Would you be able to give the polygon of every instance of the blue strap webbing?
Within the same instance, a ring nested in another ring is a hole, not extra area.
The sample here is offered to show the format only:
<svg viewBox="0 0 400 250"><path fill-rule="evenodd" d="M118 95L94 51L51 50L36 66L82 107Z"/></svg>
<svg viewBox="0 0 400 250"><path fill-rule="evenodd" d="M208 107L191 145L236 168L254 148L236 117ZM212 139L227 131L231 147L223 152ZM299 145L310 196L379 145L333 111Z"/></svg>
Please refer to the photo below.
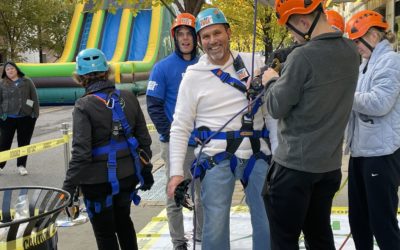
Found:
<svg viewBox="0 0 400 250"><path fill-rule="evenodd" d="M92 151L92 155L96 156L108 153L108 159L107 163L108 167L108 180L110 183L112 190L112 194L106 197L106 207L112 206L112 196L119 193L119 183L116 170L117 168L117 151L129 148L131 154L135 162L135 172L140 184L140 185L131 195L132 200L136 206L140 203L140 198L137 193L138 189L145 183L141 174L141 167L139 155L136 151L139 144L137 140L132 135L132 129L128 122L119 100L120 94L120 90L116 90L109 96L105 93L94 93L92 94L106 101L106 106L112 110L112 117L113 123L120 123L124 131L126 141L118 142L111 138L110 143L107 145L95 148ZM102 208L95 207L95 211Z"/></svg>
<svg viewBox="0 0 400 250"><path fill-rule="evenodd" d="M271 157L272 156L268 156L264 153L260 151L260 152L257 153L252 155L248 161L245 167L242 178L241 179L242 184L246 189L250 175L254 168L255 164L258 159L261 159L268 163Z"/></svg>
<svg viewBox="0 0 400 250"><path fill-rule="evenodd" d="M211 70L212 73L219 78L222 82L227 84L235 88L243 93L247 93L247 88L245 84L239 80L235 78L231 77L229 73L223 71L219 68ZM261 98L254 103L254 104L252 108L251 115L252 115L256 114L259 108L262 104L263 102Z"/></svg>
<svg viewBox="0 0 400 250"><path fill-rule="evenodd" d="M111 149L111 145L109 144L107 145L98 147L93 149L92 152L92 156L94 157L105 154L109 154L108 153ZM116 142L114 146L116 150L116 151L120 151L128 148L129 147L127 141L123 140L125 141L122 141L117 143Z"/></svg>
<svg viewBox="0 0 400 250"><path fill-rule="evenodd" d="M91 208L92 202L89 200L85 198L84 199L84 203L86 207L87 213L90 219L91 218L93 217L93 213Z"/></svg>
<svg viewBox="0 0 400 250"><path fill-rule="evenodd" d="M238 139L246 137L248 136L245 136L241 135L241 131L230 131L226 132L221 132L214 134L216 135L211 138L214 139L224 140L229 139ZM195 137L196 137L201 140L205 140L215 133L215 131L199 130L195 129L194 132ZM254 130L253 133L252 138L268 138L269 134L269 132L266 128L262 130Z"/></svg>
<svg viewBox="0 0 400 250"><path fill-rule="evenodd" d="M209 157L202 159L197 165L197 160L196 158L192 164L191 169L192 176L195 178L201 177L206 170L210 169L216 165L217 165L223 161L229 159L230 161L230 165L231 171L234 175L237 164L237 157L225 151L220 153L219 153L211 157Z"/></svg>
<svg viewBox="0 0 400 250"><path fill-rule="evenodd" d="M255 155L253 154L249 159L245 167L241 181L243 186L247 186L248 180L250 175L253 170L255 165L256 159Z"/></svg>
<svg viewBox="0 0 400 250"><path fill-rule="evenodd" d="M219 78L222 82L227 84L235 88L243 93L246 93L247 89L247 87L239 80L235 78L231 77L229 73L222 71L219 67L218 69L214 69L210 71Z"/></svg>

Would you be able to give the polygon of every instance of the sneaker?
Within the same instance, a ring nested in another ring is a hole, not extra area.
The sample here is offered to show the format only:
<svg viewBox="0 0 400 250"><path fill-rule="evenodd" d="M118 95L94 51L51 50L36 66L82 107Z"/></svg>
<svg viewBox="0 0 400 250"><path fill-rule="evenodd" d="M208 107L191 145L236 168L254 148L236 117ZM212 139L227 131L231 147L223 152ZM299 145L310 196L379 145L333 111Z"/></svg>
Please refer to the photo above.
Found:
<svg viewBox="0 0 400 250"><path fill-rule="evenodd" d="M28 172L25 167L21 166L17 167L18 170L20 175L23 176L27 175L28 173Z"/></svg>
<svg viewBox="0 0 400 250"><path fill-rule="evenodd" d="M0 177L3 173L3 168L0 168Z"/></svg>

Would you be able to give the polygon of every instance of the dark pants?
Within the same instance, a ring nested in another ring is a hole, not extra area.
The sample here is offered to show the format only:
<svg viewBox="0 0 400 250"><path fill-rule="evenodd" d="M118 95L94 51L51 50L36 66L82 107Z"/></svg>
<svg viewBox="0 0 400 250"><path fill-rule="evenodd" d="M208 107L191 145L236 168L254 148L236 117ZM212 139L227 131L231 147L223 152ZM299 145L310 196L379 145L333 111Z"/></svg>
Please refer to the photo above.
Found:
<svg viewBox="0 0 400 250"><path fill-rule="evenodd" d="M373 250L373 237L374 235L380 249L387 250L400 249L400 232L397 219L397 211L399 199L398 196L398 189L400 182L400 150L397 150L394 154L377 157L351 157L349 163L349 181L348 185L349 207L349 219L351 231L357 249L362 250Z"/></svg>
<svg viewBox="0 0 400 250"><path fill-rule="evenodd" d="M113 197L113 205L105 209L103 206L100 213L93 213L93 217L90 219L95 236L97 244L99 250L116 250L120 249L125 250L137 250L138 248L136 234L133 223L130 217L130 212L131 202L130 196L135 187L138 182L136 176L131 176L120 180L120 192ZM111 188L109 183L102 183L104 184L85 185L81 185L82 191L84 198L93 201L105 201L107 194L111 193Z"/></svg>
<svg viewBox="0 0 400 250"><path fill-rule="evenodd" d="M311 173L298 171L284 167L275 162L271 167L267 175L263 193L269 221L271 234L271 244L273 250L290 250L299 249L299 238L302 230L310 250L321 249L328 250L335 249L330 220L332 202L334 195L339 188L341 179L341 173L340 169L326 173Z"/></svg>
<svg viewBox="0 0 400 250"><path fill-rule="evenodd" d="M3 151L10 150L15 132L17 130L17 135L18 147L26 146L30 144L36 121L36 118L32 118L27 116L26 117L16 118L8 118L4 121L0 119L0 152ZM17 159L17 166L22 166L26 168L27 156L22 156ZM4 168L7 162L0 162L0 168Z"/></svg>

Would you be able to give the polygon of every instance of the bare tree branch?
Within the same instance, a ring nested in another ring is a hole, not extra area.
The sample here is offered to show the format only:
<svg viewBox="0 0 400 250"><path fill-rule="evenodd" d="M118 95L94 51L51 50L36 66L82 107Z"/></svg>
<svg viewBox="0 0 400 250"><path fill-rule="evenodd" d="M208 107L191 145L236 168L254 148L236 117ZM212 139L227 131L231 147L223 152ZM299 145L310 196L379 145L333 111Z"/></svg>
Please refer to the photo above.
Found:
<svg viewBox="0 0 400 250"><path fill-rule="evenodd" d="M197 0L195 7L193 11L193 15L197 16L197 15L200 11L202 7L202 5L206 2L203 0Z"/></svg>
<svg viewBox="0 0 400 250"><path fill-rule="evenodd" d="M183 6L182 6L178 0L174 0L174 2L177 6L179 10L181 13L185 12L185 10Z"/></svg>

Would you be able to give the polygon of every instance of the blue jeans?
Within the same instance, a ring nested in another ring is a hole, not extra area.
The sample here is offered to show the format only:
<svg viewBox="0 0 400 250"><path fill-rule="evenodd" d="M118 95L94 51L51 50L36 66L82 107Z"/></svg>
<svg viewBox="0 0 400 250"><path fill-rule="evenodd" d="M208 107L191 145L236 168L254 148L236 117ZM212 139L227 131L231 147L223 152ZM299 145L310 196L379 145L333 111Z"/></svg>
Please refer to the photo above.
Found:
<svg viewBox="0 0 400 250"><path fill-rule="evenodd" d="M202 245L202 250L213 250L217 249L226 250L230 249L230 229L229 224L230 214L230 210L235 183L235 181L241 178L243 174L244 168L247 164L247 160L239 160L234 175L231 170L229 160L225 160L207 171L201 183L201 199L203 206L203 213L204 219ZM261 192L265 180L268 164L263 160L257 160L250 176L248 184L245 190L246 198L246 202L249 206L253 233L252 238L254 250L270 250L270 236L268 220Z"/></svg>

